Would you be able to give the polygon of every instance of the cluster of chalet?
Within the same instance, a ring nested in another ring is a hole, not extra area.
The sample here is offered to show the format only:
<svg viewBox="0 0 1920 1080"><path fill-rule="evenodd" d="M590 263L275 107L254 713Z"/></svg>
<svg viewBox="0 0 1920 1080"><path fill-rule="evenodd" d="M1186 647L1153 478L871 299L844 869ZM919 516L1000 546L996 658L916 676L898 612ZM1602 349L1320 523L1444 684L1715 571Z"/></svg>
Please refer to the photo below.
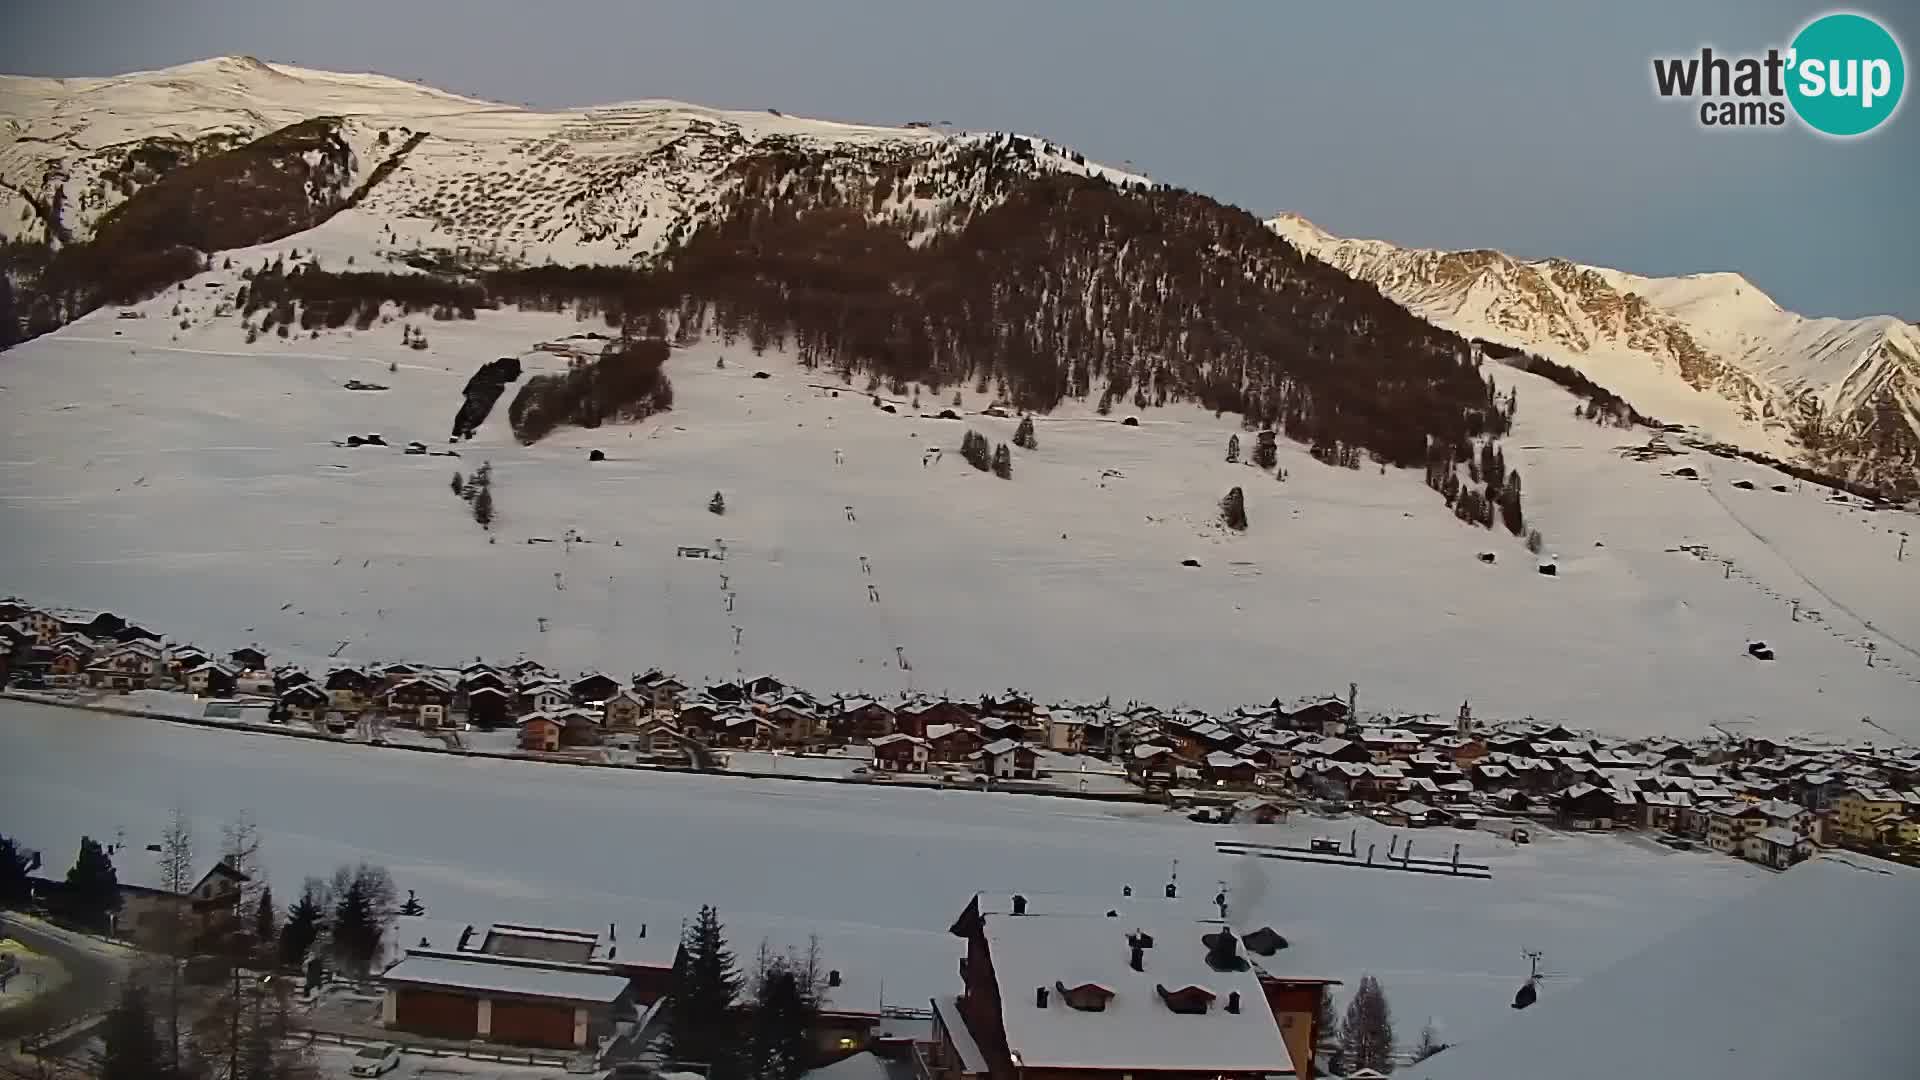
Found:
<svg viewBox="0 0 1920 1080"><path fill-rule="evenodd" d="M191 646L167 646L158 633L109 612L30 607L15 601L0 601L0 680L61 688L87 688L123 692L142 689L180 689L206 696L232 696L239 693L272 694L274 681L266 675L266 655L255 648L241 648L222 658Z"/></svg>
<svg viewBox="0 0 1920 1080"><path fill-rule="evenodd" d="M1881 854L1920 850L1920 750L1862 746L1804 746L1759 739L1684 742L1668 739L1610 740L1543 723L1482 724L1464 702L1455 717L1407 716L1357 723L1349 701L1326 697L1289 708L1277 701L1217 715L1133 704L1044 705L1016 690L969 700L930 696L818 698L771 675L692 686L656 669L624 680L602 672L563 678L535 661L442 668L403 663L334 669L317 678L292 666L270 669L262 652L247 647L218 658L191 646L167 646L152 632L109 613L64 611L0 601L0 663L23 679L104 689L177 688L204 696L249 698L272 716L345 729L368 719L425 729L516 728L522 752L560 755L609 744L660 760L704 762L708 749L808 751L870 746L876 774L917 774L963 770L991 779L1036 780L1046 753L1098 756L1122 764L1129 779L1150 793L1244 796L1246 802L1304 797L1363 806L1373 815L1404 826L1472 825L1485 813L1533 815L1577 829L1644 828L1774 866L1806 858L1814 846L1842 844Z"/></svg>
<svg viewBox="0 0 1920 1080"><path fill-rule="evenodd" d="M1254 788L1361 805L1383 820L1410 827L1474 824L1486 813L1534 815L1578 829L1640 828L1664 832L1679 840L1706 840L1712 849L1779 868L1809 857L1816 845L1848 845L1882 852L1920 846L1920 751L1866 747L1798 747L1763 739L1690 744L1668 739L1606 740L1551 724L1482 725L1465 703L1452 721L1410 715L1383 725L1348 725L1346 703L1329 699L1293 711L1274 705L1242 709L1222 718L1133 708L1103 730L1103 738L1124 740L1128 770L1145 785Z"/></svg>

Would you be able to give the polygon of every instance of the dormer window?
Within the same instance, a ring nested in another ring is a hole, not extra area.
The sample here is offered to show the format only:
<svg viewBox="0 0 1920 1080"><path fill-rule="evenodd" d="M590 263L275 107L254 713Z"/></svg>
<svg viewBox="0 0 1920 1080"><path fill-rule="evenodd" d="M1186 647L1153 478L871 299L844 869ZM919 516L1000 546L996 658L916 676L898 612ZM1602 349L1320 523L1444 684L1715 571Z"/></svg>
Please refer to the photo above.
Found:
<svg viewBox="0 0 1920 1080"><path fill-rule="evenodd" d="M1170 989L1164 985L1156 985L1157 992L1171 1012L1181 1014L1202 1015L1207 1013L1215 995L1204 987L1192 984Z"/></svg>
<svg viewBox="0 0 1920 1080"><path fill-rule="evenodd" d="M1115 995L1113 991L1104 985L1088 982L1071 987L1057 980L1055 988L1063 1002L1075 1010L1086 1012L1104 1012L1108 1003Z"/></svg>

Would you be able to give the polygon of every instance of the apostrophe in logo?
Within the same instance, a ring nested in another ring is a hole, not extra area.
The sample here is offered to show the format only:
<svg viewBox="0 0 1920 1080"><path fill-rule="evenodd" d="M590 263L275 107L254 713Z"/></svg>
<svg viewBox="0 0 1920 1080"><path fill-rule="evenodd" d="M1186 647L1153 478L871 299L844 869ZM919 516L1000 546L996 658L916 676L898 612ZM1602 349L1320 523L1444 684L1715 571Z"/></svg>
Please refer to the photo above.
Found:
<svg viewBox="0 0 1920 1080"><path fill-rule="evenodd" d="M1768 48L1764 54L1745 56L1717 55L1711 47L1703 47L1697 56L1653 59L1654 90L1663 98L1699 99L1698 116L1701 126L1716 128L1782 127L1794 115L1816 132L1841 138L1860 136L1881 127L1898 109L1905 83L1904 57L1896 38L1875 19L1848 11L1823 15L1802 27L1789 46Z"/></svg>
<svg viewBox="0 0 1920 1080"><path fill-rule="evenodd" d="M1886 29L1869 17L1851 13L1833 13L1814 20L1799 32L1788 51L1788 97L1801 120L1823 134L1845 137L1865 134L1885 122L1897 109L1904 87L1904 59L1898 43Z"/></svg>

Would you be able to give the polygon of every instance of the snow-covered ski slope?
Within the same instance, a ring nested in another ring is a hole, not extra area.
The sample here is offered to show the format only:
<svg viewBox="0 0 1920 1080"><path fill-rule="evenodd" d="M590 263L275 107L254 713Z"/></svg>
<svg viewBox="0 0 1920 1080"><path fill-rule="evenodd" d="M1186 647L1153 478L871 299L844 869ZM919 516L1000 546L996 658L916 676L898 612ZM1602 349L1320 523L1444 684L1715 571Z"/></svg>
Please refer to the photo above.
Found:
<svg viewBox="0 0 1920 1080"><path fill-rule="evenodd" d="M409 439L441 449L465 379L494 356L522 355L531 373L564 364L535 343L602 327L557 314L483 311L474 322L422 320L431 348L402 348L401 323L246 344L237 318L211 315L238 275L216 269L122 321L109 309L0 356L0 589L48 603L105 606L207 647L257 642L287 660L534 658L564 670L671 668L690 678L773 672L818 692L932 690L974 695L1015 685L1042 696L1221 707L1359 688L1361 709L1452 714L1465 699L1482 718L1550 717L1613 732L1705 733L1713 722L1748 731L1873 737L1861 716L1920 738L1920 549L1895 559L1913 516L1836 504L1760 467L1695 453L1642 462L1617 451L1648 436L1572 419L1573 400L1544 380L1498 368L1520 394L1518 427L1505 445L1560 574L1545 578L1516 538L1459 524L1414 473L1329 469L1283 441L1288 480L1222 460L1234 420L1185 407L1147 410L1136 428L1071 408L1038 421L1039 450L1015 450L1011 481L971 470L957 452L968 426L1010 443L1016 420L977 415L989 402L967 387L962 422L876 408L862 391L778 356L708 342L673 354L674 410L638 424L562 430L529 449L511 439L504 399L458 459L402 454ZM450 480L492 461L498 520L490 536L473 523ZM1217 501L1234 484L1244 486L1251 530L1231 536L1217 522ZM327 248L353 227L352 213L273 250ZM676 549L719 541L726 560L678 557ZM922 397L923 414L950 406L952 390ZM334 445L376 431L390 448ZM382 393L343 390L350 378L390 385ZM1747 657L1755 638L1776 650L1772 663ZM707 512L714 491L725 493L725 517ZM1666 475L1692 465L1700 481Z"/></svg>
<svg viewBox="0 0 1920 1080"><path fill-rule="evenodd" d="M1451 1041L1499 1032L1528 967L1522 949L1546 952L1546 999L1752 890L1780 884L1769 870L1704 852L1673 854L1646 840L1535 831L1534 843L1518 847L1485 831L1389 829L1355 821L1300 817L1285 825L1209 827L1154 807L951 790L939 792L586 769L519 761L459 759L205 730L0 700L0 803L9 836L67 866L82 834L125 840L124 865L143 860L174 806L188 813L203 847L216 841L222 823L249 809L260 827L264 867L276 896L295 895L303 877L362 860L389 867L400 889L415 889L433 919L619 929L621 955L640 948L638 924L668 940L702 903L717 905L737 955L751 957L764 936L780 948L819 934L824 963L847 974L840 1004L925 1006L931 995L958 993L961 943L946 930L976 890L1002 909L1018 891L1040 912L1138 912L1145 924L1174 934L1180 921L1156 898L1175 872L1185 920L1218 913L1209 900L1224 887L1240 931L1271 925L1291 943L1276 959L1281 973L1343 979L1343 999L1366 972L1382 980L1402 1025L1417 1030L1429 1017ZM1315 833L1347 839L1356 828L1360 852L1412 837L1416 858L1460 857L1492 866L1491 882L1217 855L1216 840L1302 845Z"/></svg>

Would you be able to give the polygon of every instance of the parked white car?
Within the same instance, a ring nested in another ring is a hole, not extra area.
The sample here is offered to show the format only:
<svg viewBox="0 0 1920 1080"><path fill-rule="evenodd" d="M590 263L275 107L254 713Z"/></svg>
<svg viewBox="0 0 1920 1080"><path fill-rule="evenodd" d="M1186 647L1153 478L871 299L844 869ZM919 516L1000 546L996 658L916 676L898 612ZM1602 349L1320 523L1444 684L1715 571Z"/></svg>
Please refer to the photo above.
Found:
<svg viewBox="0 0 1920 1080"><path fill-rule="evenodd" d="M351 1075L357 1077L379 1077L399 1067L401 1059L399 1047L389 1044L374 1044L362 1048L354 1056L350 1071Z"/></svg>

